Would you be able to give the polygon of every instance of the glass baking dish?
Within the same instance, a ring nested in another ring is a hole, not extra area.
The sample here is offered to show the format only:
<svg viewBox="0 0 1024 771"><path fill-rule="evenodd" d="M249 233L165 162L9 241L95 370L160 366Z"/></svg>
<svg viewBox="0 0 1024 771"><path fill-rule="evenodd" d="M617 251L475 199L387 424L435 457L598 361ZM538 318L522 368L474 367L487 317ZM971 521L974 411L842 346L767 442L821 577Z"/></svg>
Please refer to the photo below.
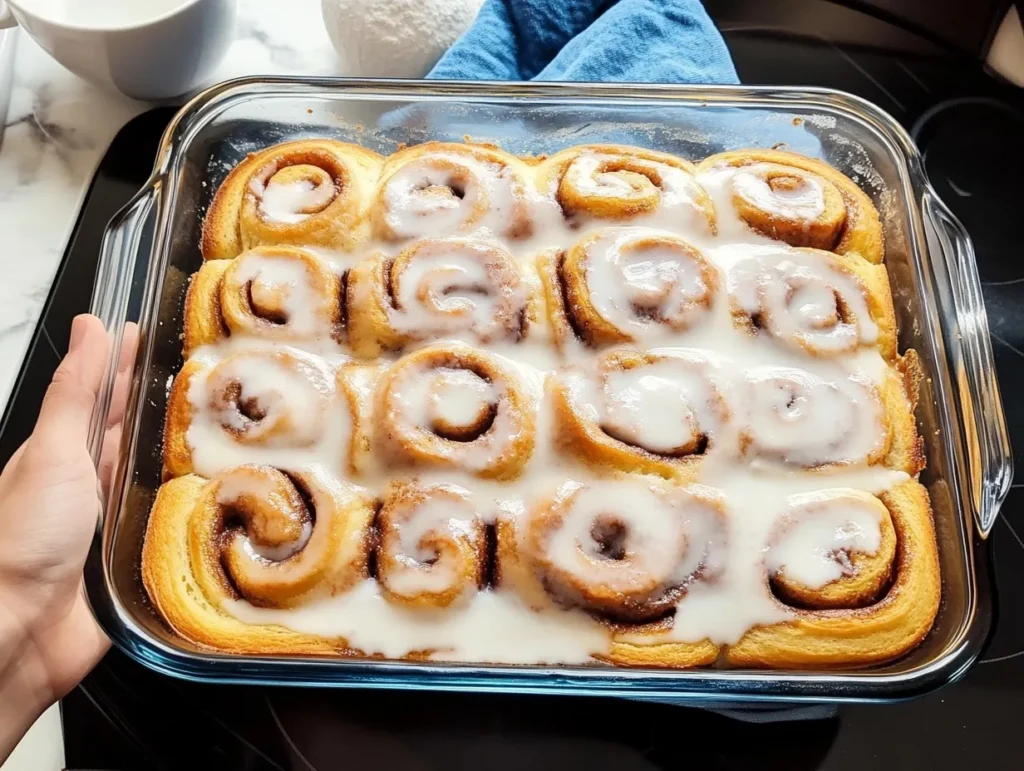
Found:
<svg viewBox="0 0 1024 771"><path fill-rule="evenodd" d="M184 107L166 129L150 181L107 227L92 305L120 344L129 323L137 324L140 338L114 471L86 571L86 588L94 611L113 641L128 655L157 670L188 679L207 681L488 691L603 694L702 703L742 700L885 700L919 694L954 680L977 658L989 630L992 609L984 540L1011 485L1012 462L973 251L966 233L930 187L911 139L892 118L862 99L826 89L416 82L324 79L244 79L213 87ZM902 349L917 349L925 372L918 416L929 464L921 479L930 492L935 515L943 582L943 602L934 628L921 646L895 663L853 671L646 670L605 667L520 667L369 660L247 657L204 651L173 635L150 606L140 581L139 561L146 520L161 474L160 440L170 377L181 365L181 312L188 276L200 266L199 235L202 214L223 177L249 151L302 136L332 136L390 153L400 144L433 139L491 141L514 153L542 153L589 141L637 144L697 159L719 151L752 146L778 146L822 158L860 182L882 212ZM99 458L117 369L113 361L94 419L94 455Z"/></svg>

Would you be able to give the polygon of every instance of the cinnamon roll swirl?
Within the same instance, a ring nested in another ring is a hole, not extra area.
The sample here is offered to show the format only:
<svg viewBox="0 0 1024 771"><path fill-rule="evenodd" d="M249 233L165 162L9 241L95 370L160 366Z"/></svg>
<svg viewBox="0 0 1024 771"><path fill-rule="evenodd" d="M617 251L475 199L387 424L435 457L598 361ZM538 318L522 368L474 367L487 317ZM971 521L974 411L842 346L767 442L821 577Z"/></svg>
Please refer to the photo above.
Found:
<svg viewBox="0 0 1024 771"><path fill-rule="evenodd" d="M725 656L731 664L789 668L863 665L892 660L919 644L931 627L939 608L941 589L937 552L927 493L917 481L904 482L878 498L857 490L831 490L793 496L767 553L765 566L777 596L791 606L792 621L750 629L738 643L729 647Z"/></svg>
<svg viewBox="0 0 1024 771"><path fill-rule="evenodd" d="M563 342L574 335L593 346L650 340L683 331L700 323L710 309L719 285L718 270L697 247L670 233L642 228L607 228L583 239L564 254L549 252L542 256L540 265L552 327L557 340Z"/></svg>
<svg viewBox="0 0 1024 771"><path fill-rule="evenodd" d="M541 189L554 197L568 218L591 217L603 219L628 219L640 215L661 213L684 232L715 233L715 216L711 199L694 178L695 167L688 162L666 153L622 145L588 145L563 150L546 160L538 169Z"/></svg>
<svg viewBox="0 0 1024 771"><path fill-rule="evenodd" d="M272 460L287 458L290 451L305 450L335 458L336 471L355 470L365 437L359 410L361 397L351 382L351 367L345 365L337 371L319 358L293 349L256 349L237 352L221 360L190 359L172 383L165 426L163 452L166 477L180 476L199 470L207 474L260 457Z"/></svg>
<svg viewBox="0 0 1024 771"><path fill-rule="evenodd" d="M487 559L485 525L471 493L460 486L448 484L421 485L396 483L389 492L378 516L379 544L377 551L378 581L385 596L390 600L409 607L444 608L465 600L483 585Z"/></svg>
<svg viewBox="0 0 1024 771"><path fill-rule="evenodd" d="M810 247L844 254L857 253L871 263L881 263L884 253L881 221L871 199L850 179L823 161L792 153L773 150L740 150L711 156L698 165L698 179L710 188L723 185L728 194L728 200L717 204L730 206L748 227L765 236L799 247Z"/></svg>
<svg viewBox="0 0 1024 771"><path fill-rule="evenodd" d="M552 496L536 502L520 517L499 519L497 526L497 579L499 588L517 592L530 606L541 609L551 604L582 609L612 624L614 637L610 653L600 656L616 664L685 667L711 663L717 657L718 647L708 641L646 645L635 639L661 627L693 580L711 579L721 571L725 532L721 502L702 487L672 488L624 478L588 484L565 482Z"/></svg>
<svg viewBox="0 0 1024 771"><path fill-rule="evenodd" d="M387 241L466 234L484 230L495 236L517 239L530 235L532 228L530 201L531 191L527 182L528 167L515 156L490 147L455 143L430 142L402 149L388 158L373 200L372 212L373 230L377 237Z"/></svg>
<svg viewBox="0 0 1024 771"><path fill-rule="evenodd" d="M823 491L792 496L789 506L780 519L766 555L766 565L776 594L790 604L814 609L862 607L876 601L890 580L896 552L896 537L889 512L878 498L862 491L850 489Z"/></svg>
<svg viewBox="0 0 1024 771"><path fill-rule="evenodd" d="M729 269L727 279L734 318L739 326L754 333L762 331L784 344L815 356L834 357L868 347L877 348L885 358L894 358L896 351L895 317L885 269L865 262L855 255L843 257L816 250L766 247L735 262Z"/></svg>
<svg viewBox="0 0 1024 771"><path fill-rule="evenodd" d="M830 381L800 368L765 366L747 370L742 395L744 425L741 429L741 443L748 458L766 459L795 468L814 469L854 465L880 465L914 474L921 470L923 457L905 383L898 370L887 367L878 386L858 373Z"/></svg>
<svg viewBox="0 0 1024 771"><path fill-rule="evenodd" d="M313 139L283 143L250 155L231 171L218 190L204 220L201 249L206 260L231 258L258 245L293 244L351 251L368 235L366 207L378 178L383 159L376 153L360 146L327 139Z"/></svg>
<svg viewBox="0 0 1024 771"><path fill-rule="evenodd" d="M385 350L400 350L410 343L446 337L467 336L479 344L520 340L537 320L538 299L534 283L507 250L495 244L460 238L418 240L404 249L392 260L380 255L364 261L349 272L347 297L349 345L357 355L373 357Z"/></svg>
<svg viewBox="0 0 1024 771"><path fill-rule="evenodd" d="M455 467L487 478L508 479L519 476L529 459L535 443L536 401L516 375L488 354L457 343L422 348L399 359L383 377L377 392L375 423L377 427L379 448L390 462Z"/></svg>
<svg viewBox="0 0 1024 771"><path fill-rule="evenodd" d="M567 369L552 382L550 393L561 449L594 466L619 470L657 474L667 477L693 472L715 440L715 434L730 417L730 409L714 378L714 371L710 362L699 354L680 350L664 354L621 349L603 356L599 360L594 378L579 370Z"/></svg>
<svg viewBox="0 0 1024 771"><path fill-rule="evenodd" d="M743 399L747 419L742 438L748 454L778 461L795 467L810 468L856 463L875 464L885 457L891 441L885 406L875 385L860 376L852 376L840 381L829 381L801 369L785 367L759 367L747 372Z"/></svg>
<svg viewBox="0 0 1024 771"><path fill-rule="evenodd" d="M340 277L313 253L295 247L273 246L252 249L231 260L217 260L205 263L191 281L185 302L184 355L188 356L199 347L233 334L287 342L322 339L340 339L342 332L342 283Z"/></svg>
<svg viewBox="0 0 1024 771"><path fill-rule="evenodd" d="M275 626L251 626L237 621L224 609L228 602L243 599L256 606L290 608L315 597L340 594L366 577L373 504L359 490L317 470L287 475L271 467L245 464L228 470L208 481L191 474L162 485L149 519L143 550L142 579L150 598L174 630L193 643L227 651L251 653L332 653L344 648L344 641L310 637Z"/></svg>
<svg viewBox="0 0 1024 771"><path fill-rule="evenodd" d="M712 498L701 498L694 492L626 483L591 486L570 483L561 487L553 499L543 501L531 510L526 524L525 549L548 592L560 600L620 621L644 622L666 615L685 591L686 583L715 561L714 544L694 537L695 531L706 536L712 529L711 523L722 514ZM695 516L706 519L699 527L693 523Z"/></svg>

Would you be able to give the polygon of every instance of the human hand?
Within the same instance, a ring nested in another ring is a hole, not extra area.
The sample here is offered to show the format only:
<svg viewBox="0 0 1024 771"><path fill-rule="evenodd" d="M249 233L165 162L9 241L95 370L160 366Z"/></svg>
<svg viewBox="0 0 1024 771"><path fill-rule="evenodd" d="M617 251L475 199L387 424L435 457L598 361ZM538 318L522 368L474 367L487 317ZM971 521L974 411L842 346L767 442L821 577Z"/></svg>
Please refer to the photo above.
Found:
<svg viewBox="0 0 1024 771"><path fill-rule="evenodd" d="M98 476L88 448L90 419L108 362L109 339L99 319L85 314L74 319L69 349L46 393L36 426L30 438L18 449L0 475L0 761L7 755L40 711L70 690L100 659L110 645L88 609L82 585L82 570L97 523L103 475ZM119 358L119 381L107 426L104 451L116 449L127 384L127 374L135 351L135 336L130 329ZM109 460L100 467L109 470Z"/></svg>

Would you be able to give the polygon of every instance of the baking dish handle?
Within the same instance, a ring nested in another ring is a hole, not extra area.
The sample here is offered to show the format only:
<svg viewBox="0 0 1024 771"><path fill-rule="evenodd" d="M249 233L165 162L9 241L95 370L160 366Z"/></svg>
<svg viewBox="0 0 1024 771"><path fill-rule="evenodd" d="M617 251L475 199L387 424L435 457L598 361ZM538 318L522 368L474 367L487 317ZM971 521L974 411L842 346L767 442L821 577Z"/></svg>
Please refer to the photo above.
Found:
<svg viewBox="0 0 1024 771"><path fill-rule="evenodd" d="M954 371L967 442L970 491L978 530L983 538L988 536L1011 486L1013 474L1013 458L1001 399L988 324L972 242L963 226L929 185L924 191L922 203L945 255L955 309L958 334L946 344L954 349Z"/></svg>
<svg viewBox="0 0 1024 771"><path fill-rule="evenodd" d="M90 312L101 320L111 339L111 355L107 371L96 402L90 426L90 450L95 463L99 465L107 424L107 419L119 366L126 327L130 321L127 317L132 284L140 258L145 258L147 265L150 254L141 254L141 243L145 225L154 207L158 204L162 188L162 177L153 177L109 222L103 234L97 270L95 275Z"/></svg>

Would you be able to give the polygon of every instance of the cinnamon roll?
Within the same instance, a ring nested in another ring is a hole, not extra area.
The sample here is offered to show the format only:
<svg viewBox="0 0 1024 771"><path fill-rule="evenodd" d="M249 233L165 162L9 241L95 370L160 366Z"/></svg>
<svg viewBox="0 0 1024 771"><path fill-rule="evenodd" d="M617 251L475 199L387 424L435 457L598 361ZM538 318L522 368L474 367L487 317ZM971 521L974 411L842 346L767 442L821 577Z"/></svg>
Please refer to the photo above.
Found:
<svg viewBox="0 0 1024 771"><path fill-rule="evenodd" d="M603 229L579 242L564 254L549 251L539 260L552 327L557 339L563 342L574 335L593 346L650 340L686 330L700 323L709 312L719 285L718 270L699 249L682 238L663 231L629 227Z"/></svg>
<svg viewBox="0 0 1024 771"><path fill-rule="evenodd" d="M232 468L208 481L191 474L162 484L151 512L143 548L142 579L151 600L175 631L196 644L237 653L331 653L345 648L344 641L311 637L274 626L251 626L237 621L224 609L232 601L243 600L261 607L290 608L314 598L341 594L366 577L373 504L359 490L317 470L287 475L269 466L246 465Z"/></svg>
<svg viewBox="0 0 1024 771"><path fill-rule="evenodd" d="M447 344L422 348L399 359L383 377L377 392L375 423L380 451L391 462L454 467L488 478L509 479L519 475L529 459L535 443L536 400L517 376L489 354L458 344Z"/></svg>
<svg viewBox="0 0 1024 771"><path fill-rule="evenodd" d="M668 477L694 473L697 465L715 441L715 434L730 417L730 409L715 380L713 366L702 355L680 349L671 353L658 353L624 350L609 353L599 359L594 377L579 369L567 369L552 381L550 395L562 452L574 455L595 467L657 474Z"/></svg>
<svg viewBox="0 0 1024 771"><path fill-rule="evenodd" d="M684 232L715 233L715 216L711 200L694 177L696 169L692 164L669 154L626 145L588 145L566 149L547 159L538 169L541 190L554 196L566 216L572 219L583 217L623 220L642 215L661 214Z"/></svg>
<svg viewBox="0 0 1024 771"><path fill-rule="evenodd" d="M711 156L698 165L698 178L709 190L722 186L729 197L717 206L730 206L748 227L760 234L799 247L810 247L844 254L857 253L871 263L881 263L884 253L882 228L878 213L869 197L850 179L823 161L788 152L772 150L739 150Z"/></svg>
<svg viewBox="0 0 1024 771"><path fill-rule="evenodd" d="M889 512L878 498L865 492L850 489L805 493L791 497L789 506L780 519L766 555L766 563L775 593L790 604L815 609L862 607L876 601L890 580L896 552L896 537Z"/></svg>
<svg viewBox="0 0 1024 771"><path fill-rule="evenodd" d="M802 369L783 367L761 367L747 372L743 399L747 420L742 439L749 454L778 461L795 467L816 468L835 464L876 463L886 456L891 439L885 408L878 390L871 382L858 376L836 381L826 380Z"/></svg>
<svg viewBox="0 0 1024 771"><path fill-rule="evenodd" d="M885 269L865 262L855 255L839 256L816 250L765 247L733 263L728 272L727 281L734 318L739 326L753 333L763 331L783 344L815 356L834 357L864 348L877 348L885 358L894 358L896 351L895 316Z"/></svg>
<svg viewBox="0 0 1024 771"><path fill-rule="evenodd" d="M537 293L533 282L507 250L496 244L460 238L418 240L401 251L393 260L379 255L364 261L349 272L347 297L349 344L357 355L373 357L385 350L400 350L410 343L446 337L469 336L475 343L515 342L525 336L530 325L537 322Z"/></svg>
<svg viewBox="0 0 1024 771"><path fill-rule="evenodd" d="M777 596L790 606L792 621L753 628L725 652L731 664L789 668L862 665L892 660L919 644L929 630L938 611L941 589L937 552L927 493L917 481L907 481L877 498L859 490L830 490L793 496L766 554L765 567Z"/></svg>
<svg viewBox="0 0 1024 771"><path fill-rule="evenodd" d="M383 593L389 600L409 607L444 608L465 600L480 588L484 580L487 558L485 525L471 493L462 487L449 484L420 485L397 482L389 492L378 516L379 544L377 551L377 576Z"/></svg>
<svg viewBox="0 0 1024 771"><path fill-rule="evenodd" d="M741 429L741 442L747 457L765 459L795 468L811 469L855 465L882 465L914 474L921 470L921 453L912 411L908 410L908 397L903 379L897 370L888 368L883 373L880 386L857 374L830 380L796 367L764 366L746 370L741 398L744 423Z"/></svg>
<svg viewBox="0 0 1024 771"><path fill-rule="evenodd" d="M355 471L366 435L359 413L361 396L352 384L352 367L344 366L337 370L318 357L292 349L253 349L236 352L219 361L191 358L173 381L169 396L163 448L165 476L174 477L200 470L209 476L225 467L260 458L272 461L283 461L297 451L307 451L310 457L333 458L334 471Z"/></svg>
<svg viewBox="0 0 1024 771"><path fill-rule="evenodd" d="M531 191L527 182L528 168L521 160L505 152L485 146L454 143L428 142L401 150L387 159L373 200L372 211L373 231L378 238L389 241L417 238L469 234L483 230L495 236L517 239L530 235L533 225L530 204Z"/></svg>
<svg viewBox="0 0 1024 771"><path fill-rule="evenodd" d="M233 169L218 189L204 220L201 249L206 260L231 258L258 245L293 244L351 251L367 237L366 207L379 176L382 159L377 153L359 146L328 139L309 139L280 144L250 155Z"/></svg>
<svg viewBox="0 0 1024 771"><path fill-rule="evenodd" d="M498 520L496 573L499 588L515 591L530 605L541 610L550 603L584 610L610 622L617 631L609 654L601 657L618 664L684 667L710 663L717 657L718 647L709 642L645 644L634 639L644 635L645 625L657 630L693 581L713 578L721 569L725 532L720 501L703 488L672 488L636 479L590 483L566 482L550 497L535 502L522 516Z"/></svg>
<svg viewBox="0 0 1024 771"><path fill-rule="evenodd" d="M205 263L191 281L185 303L184 352L186 357L200 346L213 343L230 335L240 335L287 342L322 339L340 339L342 331L342 283L340 277L313 253L295 247L273 246L256 248L245 252L233 260L217 260Z"/></svg>

